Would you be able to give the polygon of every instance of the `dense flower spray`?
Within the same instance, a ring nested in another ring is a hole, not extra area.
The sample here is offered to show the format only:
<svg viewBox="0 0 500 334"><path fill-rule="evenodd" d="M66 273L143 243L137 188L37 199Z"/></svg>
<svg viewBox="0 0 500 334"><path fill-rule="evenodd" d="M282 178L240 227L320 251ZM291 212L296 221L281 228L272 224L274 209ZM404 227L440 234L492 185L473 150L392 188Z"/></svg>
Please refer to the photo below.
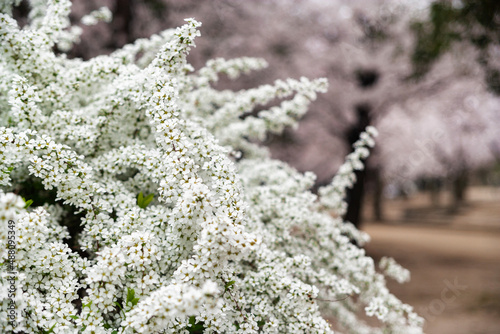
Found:
<svg viewBox="0 0 500 334"><path fill-rule="evenodd" d="M326 92L326 80L290 79L243 91L217 91L210 86L222 72L235 79L242 73L266 67L261 59L212 60L197 72L185 61L201 24L189 18L184 26L130 44L108 56L102 56L86 61L67 58L53 49L68 50L82 31L69 25L69 0L31 1L30 23L21 30L9 14L14 1L2 1L0 20L0 186L0 247L3 265L8 265L10 232L15 222L15 297L11 299L9 274L3 270L0 279L0 332L47 333L332 333L328 319L335 319L336 326L352 333L421 333L422 319L387 291L384 276L376 271L373 261L356 245L367 241L367 236L337 217L345 210L345 190L355 182L354 171L363 167L362 159L367 157L377 131L367 128L332 183L319 191L319 197L309 191L315 179L312 173L301 174L282 162L271 159L266 149L257 144L269 132L277 132L296 124L318 92ZM390 259L384 259L383 270L403 282L409 274ZM109 11L102 9L85 17L83 24L94 24L98 20L109 20ZM381 328L368 327L360 318L362 312L380 318ZM252 115L254 108L279 98L279 105ZM13 303L18 311L13 322L6 309Z"/></svg>

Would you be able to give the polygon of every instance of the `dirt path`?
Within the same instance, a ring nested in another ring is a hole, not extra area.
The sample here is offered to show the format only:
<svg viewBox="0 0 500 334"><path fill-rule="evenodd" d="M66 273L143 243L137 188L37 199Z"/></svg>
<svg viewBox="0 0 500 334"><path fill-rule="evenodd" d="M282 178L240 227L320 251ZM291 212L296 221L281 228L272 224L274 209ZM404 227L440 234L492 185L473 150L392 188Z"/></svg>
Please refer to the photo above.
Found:
<svg viewBox="0 0 500 334"><path fill-rule="evenodd" d="M392 256L402 265L412 272L412 281L401 286L393 281L388 282L391 291L403 301L413 306L426 320L425 332L429 334L500 334L500 231L469 231L446 228L437 228L432 225L391 225L367 224L364 229L371 235L372 240L366 248L368 253L377 260L382 256Z"/></svg>

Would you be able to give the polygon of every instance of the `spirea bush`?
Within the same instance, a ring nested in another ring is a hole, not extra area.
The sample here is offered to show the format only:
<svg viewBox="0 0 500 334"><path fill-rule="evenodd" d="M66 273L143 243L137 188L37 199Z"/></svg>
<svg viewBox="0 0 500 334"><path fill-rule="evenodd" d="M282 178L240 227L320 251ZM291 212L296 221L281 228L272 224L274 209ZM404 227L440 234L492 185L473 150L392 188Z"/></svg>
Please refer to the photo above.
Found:
<svg viewBox="0 0 500 334"><path fill-rule="evenodd" d="M231 78L266 67L264 60L248 58L212 60L196 72L185 60L199 33L199 22L188 18L184 26L132 43L115 52L86 61L67 58L64 53L77 40L82 29L69 26L70 2L64 0L32 1L28 24L21 29L10 15L13 1L2 1L0 20L0 237L2 257L0 331L32 333L332 333L328 319L348 333L421 333L422 319L387 290L383 271L403 282L409 273L387 258L379 272L361 247L369 237L340 219L345 209L345 190L355 182L354 171L362 168L376 133L373 127L364 132L334 180L315 195L309 191L315 179L312 173L302 174L282 162L271 159L267 150L257 144L270 132L275 133L295 124L319 92L326 92L326 80L290 79L242 91L216 90L211 86L222 72ZM102 8L81 20L86 25L109 19L109 11ZM278 99L282 103L256 114L251 111ZM380 326L370 327L362 319L369 315L380 319Z"/></svg>

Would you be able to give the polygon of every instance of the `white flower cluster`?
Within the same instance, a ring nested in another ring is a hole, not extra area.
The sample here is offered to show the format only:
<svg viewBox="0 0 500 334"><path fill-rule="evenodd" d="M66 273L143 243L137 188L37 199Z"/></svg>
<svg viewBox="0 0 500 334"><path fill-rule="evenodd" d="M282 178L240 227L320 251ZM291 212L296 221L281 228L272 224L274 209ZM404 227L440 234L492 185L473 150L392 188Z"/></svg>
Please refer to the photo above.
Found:
<svg viewBox="0 0 500 334"><path fill-rule="evenodd" d="M397 263L393 258L387 257L382 257L379 263L379 267L383 270L385 275L394 279L400 283L404 283L410 281L410 272Z"/></svg>
<svg viewBox="0 0 500 334"><path fill-rule="evenodd" d="M257 142L268 132L278 132L296 124L318 92L326 91L326 80L288 80L243 91L217 91L209 85L223 72L231 78L267 66L263 60L248 58L231 60L215 59L196 72L185 60L201 25L192 18L182 27L139 41L111 54L84 61L54 54L53 45L69 47L78 35L69 25L69 0L34 1L29 24L21 30L9 15L13 1L3 3L0 18L0 237L3 264L9 263L7 228L16 222L16 303L19 313L14 324L6 317L9 282L2 273L0 280L0 332L65 333L332 333L326 318L334 319L347 332L421 333L422 319L387 291L384 277L376 272L373 260L351 242L354 238L360 245L368 237L329 212L343 213L345 189L354 183L354 170L360 169L376 134L374 128L368 128L331 184L320 191L319 198L309 191L316 177L311 173L300 174L286 164L272 159ZM384 328L371 328L360 319L358 311L366 307L367 314L378 316ZM83 20L91 25L98 19L108 20L109 12L102 9ZM267 104L277 97L283 101L279 105L252 115L255 106Z"/></svg>
<svg viewBox="0 0 500 334"><path fill-rule="evenodd" d="M106 7L103 7L99 9L94 11L83 17L82 17L81 21L84 25L88 25L88 26L97 24L99 21L110 22L112 18L112 14L110 10Z"/></svg>
<svg viewBox="0 0 500 334"><path fill-rule="evenodd" d="M321 204L326 207L332 210L339 216L345 215L347 204L344 200L347 189L352 187L356 180L355 170L363 170L364 166L362 161L368 157L370 153L368 147L372 148L375 144L374 139L378 134L377 130L373 126L368 126L365 132L360 135L360 139L353 144L355 150L347 156L345 163L340 168L329 185L319 189L319 193L321 196Z"/></svg>

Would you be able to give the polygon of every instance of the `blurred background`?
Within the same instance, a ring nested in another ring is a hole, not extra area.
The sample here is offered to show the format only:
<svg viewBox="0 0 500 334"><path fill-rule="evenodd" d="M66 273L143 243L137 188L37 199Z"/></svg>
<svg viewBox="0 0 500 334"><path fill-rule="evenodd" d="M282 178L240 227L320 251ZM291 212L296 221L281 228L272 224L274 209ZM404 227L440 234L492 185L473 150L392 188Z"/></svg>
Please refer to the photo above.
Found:
<svg viewBox="0 0 500 334"><path fill-rule="evenodd" d="M72 20L78 26L81 16L106 5L113 13L113 21L84 28L80 43L69 53L70 57L88 58L109 53L125 44L183 24L183 18L193 17L203 23L196 49L192 50L189 59L196 70L215 57L231 58L245 56L261 57L270 63L268 68L233 81L226 78L217 83L217 88L238 90L272 82L278 78L327 77L330 84L329 91L318 98L297 129L288 129L280 136L270 135L263 144L267 145L275 158L286 161L300 171L314 171L318 177L315 189L329 182L361 131L368 125L374 125L380 133L376 147L366 162L367 168L357 174L358 182L348 194L349 208L345 218L373 236L366 251L376 259L387 254L412 271L412 282L402 285L389 281L390 287L399 298L412 305L426 320L426 333L500 333L500 5L497 0L428 1L422 0L256 0L252 1L234 0L73 0ZM16 11L21 23L29 8L26 1Z"/></svg>

